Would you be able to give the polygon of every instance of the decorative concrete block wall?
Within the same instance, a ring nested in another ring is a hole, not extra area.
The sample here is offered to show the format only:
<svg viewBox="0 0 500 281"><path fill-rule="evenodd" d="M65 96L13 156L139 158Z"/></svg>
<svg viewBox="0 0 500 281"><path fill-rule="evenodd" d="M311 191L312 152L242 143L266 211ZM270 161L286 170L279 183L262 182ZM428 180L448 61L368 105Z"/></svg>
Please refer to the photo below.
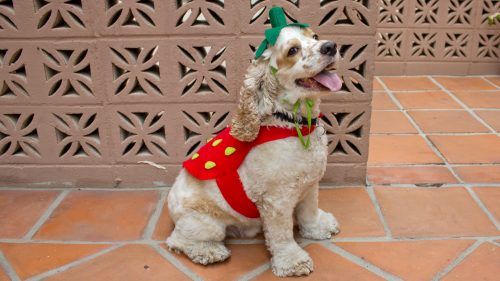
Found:
<svg viewBox="0 0 500 281"><path fill-rule="evenodd" d="M100 186L104 187L149 186L167 185L173 182L182 162L209 138L223 129L229 122L238 100L239 89L255 48L262 39L264 29L269 26L268 11L274 4L284 6L290 21L309 22L322 38L334 40L339 44L342 57L337 69L344 82L343 90L326 99L322 107L329 140L328 168L324 181L339 184L364 182L366 169L377 15L377 0L344 1L322 0L243 0L237 1L201 0L11 0L0 2L0 186ZM139 161L151 161L163 166L166 170L154 168Z"/></svg>
<svg viewBox="0 0 500 281"><path fill-rule="evenodd" d="M500 11L500 1L496 0L379 0L380 10L378 18L377 38L376 69L376 75L401 75L434 74L457 75L500 74L500 24L490 26L487 22L487 16Z"/></svg>

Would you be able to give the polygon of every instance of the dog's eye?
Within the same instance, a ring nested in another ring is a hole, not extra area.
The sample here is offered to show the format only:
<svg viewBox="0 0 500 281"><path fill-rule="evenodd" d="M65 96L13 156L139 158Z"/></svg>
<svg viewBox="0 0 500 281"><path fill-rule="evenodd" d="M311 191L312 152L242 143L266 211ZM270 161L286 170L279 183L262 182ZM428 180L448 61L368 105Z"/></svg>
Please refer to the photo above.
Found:
<svg viewBox="0 0 500 281"><path fill-rule="evenodd" d="M316 34L314 34L312 38L315 40L319 40L319 36Z"/></svg>
<svg viewBox="0 0 500 281"><path fill-rule="evenodd" d="M299 48L297 47L293 47L291 48L290 48L288 52L288 56L292 56L296 54L299 50Z"/></svg>

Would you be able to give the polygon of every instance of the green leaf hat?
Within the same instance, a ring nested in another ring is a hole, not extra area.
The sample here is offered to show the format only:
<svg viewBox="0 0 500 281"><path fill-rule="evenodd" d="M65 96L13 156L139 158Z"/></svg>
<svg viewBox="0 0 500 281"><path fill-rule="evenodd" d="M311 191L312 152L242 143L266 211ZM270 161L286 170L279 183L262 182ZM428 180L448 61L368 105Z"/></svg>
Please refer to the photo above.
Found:
<svg viewBox="0 0 500 281"><path fill-rule="evenodd" d="M265 30L265 38L260 45L255 54L255 59L258 59L268 47L268 44L274 46L281 31L284 27L293 26L304 27L308 27L310 24L300 23L292 23L288 24L285 15L284 10L280 7L274 6L269 11L269 16L272 28Z"/></svg>

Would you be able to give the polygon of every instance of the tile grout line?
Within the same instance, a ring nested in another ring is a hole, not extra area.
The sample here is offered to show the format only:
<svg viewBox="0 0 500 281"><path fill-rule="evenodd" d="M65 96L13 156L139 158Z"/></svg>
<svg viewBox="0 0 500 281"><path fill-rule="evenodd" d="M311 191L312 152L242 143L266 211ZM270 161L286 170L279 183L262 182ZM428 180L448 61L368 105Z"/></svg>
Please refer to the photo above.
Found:
<svg viewBox="0 0 500 281"><path fill-rule="evenodd" d="M452 261L445 267L439 272L435 275L431 281L439 281L449 273L458 265L470 254L480 246L484 241L482 240L478 240L474 242L474 243L461 253Z"/></svg>
<svg viewBox="0 0 500 281"><path fill-rule="evenodd" d="M437 85L447 94L456 102L461 106L478 121L489 130L490 130L491 133L495 135L500 136L500 133L498 133L487 123L481 118L468 106L457 97L450 91L438 82L431 76L427 76L431 81Z"/></svg>
<svg viewBox="0 0 500 281"><path fill-rule="evenodd" d="M237 281L248 281L253 279L260 275L269 269L271 269L271 266L269 262L267 262L259 266L248 272L242 276L237 279Z"/></svg>
<svg viewBox="0 0 500 281"><path fill-rule="evenodd" d="M2 251L0 249L0 269L3 268L8 276L12 281L19 281L21 280L17 274L17 272L13 269L11 265L5 256L4 256Z"/></svg>
<svg viewBox="0 0 500 281"><path fill-rule="evenodd" d="M193 280L198 281L203 281L203 279L178 260L171 254L165 249L161 247L157 244L155 243L151 243L150 246L171 264L183 273Z"/></svg>
<svg viewBox="0 0 500 281"><path fill-rule="evenodd" d="M60 204L66 197L70 192L70 190L63 190L44 212L43 214L23 238L25 240L31 240L36 233L49 218L50 216L53 212Z"/></svg>
<svg viewBox="0 0 500 281"><path fill-rule="evenodd" d="M144 232L142 236L143 239L147 240L151 239L154 232L157 226L158 222L163 210L168 193L168 191L164 190L163 189L160 193L160 197L158 201L154 211L149 220Z"/></svg>
<svg viewBox="0 0 500 281"><path fill-rule="evenodd" d="M498 231L499 230L500 232L500 224L495 218L484 204L473 190L471 186L470 185L466 185L465 188L473 199L482 210L487 216L492 223L494 224Z"/></svg>
<svg viewBox="0 0 500 281"><path fill-rule="evenodd" d="M371 201L374 206L375 210L384 229L385 234L388 239L392 239L392 232L389 227L387 222L386 221L379 203L375 193L374 190L373 186L371 184L367 184L367 192L369 197Z"/></svg>
<svg viewBox="0 0 500 281"><path fill-rule="evenodd" d="M98 257L108 253L117 249L123 246L123 244L117 244L98 252L84 257L75 261L68 263L64 265L45 272L29 278L25 280L27 281L38 281L65 271L85 263Z"/></svg>
<svg viewBox="0 0 500 281"><path fill-rule="evenodd" d="M408 119L413 126L417 129L419 135L423 138L426 143L437 156L442 160L444 164L456 179L461 183L463 183L463 181L453 169L444 156L434 145L427 135L423 131L414 119L409 115L407 111L396 98L393 93L378 76L377 80L386 91L389 96L396 105Z"/></svg>
<svg viewBox="0 0 500 281"><path fill-rule="evenodd" d="M394 275L380 268L353 254L334 244L325 242L318 243L324 246L331 251L340 256L373 273L380 277L390 281L404 281L399 277Z"/></svg>
<svg viewBox="0 0 500 281"><path fill-rule="evenodd" d="M494 83L488 79L483 75L481 76L480 77L480 78L488 83L497 89L500 90L500 86L498 86Z"/></svg>

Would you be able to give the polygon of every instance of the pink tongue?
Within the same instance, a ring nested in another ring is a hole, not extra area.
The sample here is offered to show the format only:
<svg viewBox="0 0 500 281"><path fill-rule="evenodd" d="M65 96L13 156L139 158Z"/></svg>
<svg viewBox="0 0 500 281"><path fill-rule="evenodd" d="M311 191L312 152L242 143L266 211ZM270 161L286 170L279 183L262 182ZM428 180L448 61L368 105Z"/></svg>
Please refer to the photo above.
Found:
<svg viewBox="0 0 500 281"><path fill-rule="evenodd" d="M312 78L321 84L326 87L331 91L339 91L342 85L342 82L338 75L334 73L331 73L327 71L323 71L318 74Z"/></svg>

